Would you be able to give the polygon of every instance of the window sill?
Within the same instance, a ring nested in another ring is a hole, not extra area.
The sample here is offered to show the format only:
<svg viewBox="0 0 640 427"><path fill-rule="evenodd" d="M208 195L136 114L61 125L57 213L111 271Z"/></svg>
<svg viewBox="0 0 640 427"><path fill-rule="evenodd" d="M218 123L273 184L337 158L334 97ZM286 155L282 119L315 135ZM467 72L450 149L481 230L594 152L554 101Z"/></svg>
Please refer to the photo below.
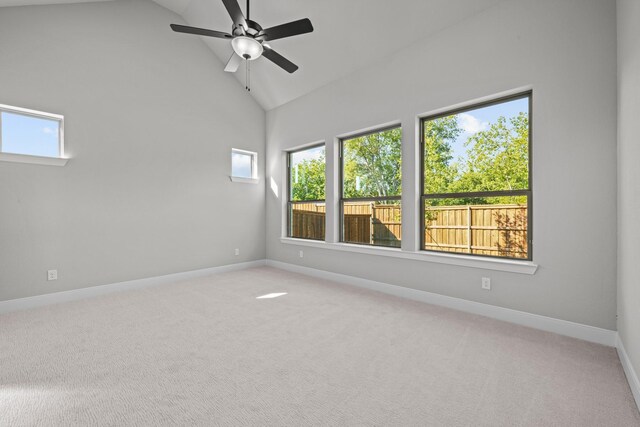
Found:
<svg viewBox="0 0 640 427"><path fill-rule="evenodd" d="M257 178L246 178L230 176L230 180L233 182L243 183L252 184L257 184L259 183L259 179Z"/></svg>
<svg viewBox="0 0 640 427"><path fill-rule="evenodd" d="M19 163L32 164L54 166L65 166L69 159L67 158L50 157L29 155L10 153L0 153L0 161Z"/></svg>
<svg viewBox="0 0 640 427"><path fill-rule="evenodd" d="M370 247L362 245L343 243L330 243L319 241L284 237L279 240L285 244L306 246L332 250L360 253L378 256L386 256L414 260L476 268L531 275L535 274L538 265L528 261L511 260L479 257L420 251L420 252L403 251L399 249L378 247Z"/></svg>

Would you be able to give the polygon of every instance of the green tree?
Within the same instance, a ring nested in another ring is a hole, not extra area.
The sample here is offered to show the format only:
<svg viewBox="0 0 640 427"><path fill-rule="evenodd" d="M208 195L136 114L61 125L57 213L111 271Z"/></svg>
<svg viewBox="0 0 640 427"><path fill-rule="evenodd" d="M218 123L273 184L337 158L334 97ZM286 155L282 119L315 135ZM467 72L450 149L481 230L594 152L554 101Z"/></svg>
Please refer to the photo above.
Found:
<svg viewBox="0 0 640 427"><path fill-rule="evenodd" d="M499 117L487 130L476 133L465 142L466 156L454 160L452 146L462 133L458 123L458 117L454 115L427 121L424 127L424 186L427 194L528 189L528 137L529 125L527 113L522 113L512 118ZM344 141L344 168L343 173L345 197L383 197L401 194L401 129L397 128ZM292 167L291 174L292 201L323 200L325 196L325 161L324 154L319 158L303 161ZM524 203L523 197L497 198L469 198L429 200L429 206L498 203Z"/></svg>
<svg viewBox="0 0 640 427"><path fill-rule="evenodd" d="M459 136L462 132L458 125L457 116L453 115L432 120L426 121L424 127L424 189L426 194L435 194L452 192L450 188L451 183L455 180L458 168L456 163L452 163L453 158L451 145Z"/></svg>
<svg viewBox="0 0 640 427"><path fill-rule="evenodd" d="M314 200L325 200L325 158L323 153L319 158L309 159L304 160L291 168L291 200L295 201Z"/></svg>
<svg viewBox="0 0 640 427"><path fill-rule="evenodd" d="M344 182L344 197L378 197L395 196L401 194L401 167L402 133L400 127L344 141L344 168L343 172Z"/></svg>
<svg viewBox="0 0 640 427"><path fill-rule="evenodd" d="M460 172L450 187L454 192L494 191L528 189L528 152L529 128L528 117L526 113L521 113L517 116L513 117L508 120L504 117L499 117L487 130L479 132L469 138L465 144L467 148L467 160L461 167ZM460 204L473 203L504 203L504 198L474 198L462 200Z"/></svg>

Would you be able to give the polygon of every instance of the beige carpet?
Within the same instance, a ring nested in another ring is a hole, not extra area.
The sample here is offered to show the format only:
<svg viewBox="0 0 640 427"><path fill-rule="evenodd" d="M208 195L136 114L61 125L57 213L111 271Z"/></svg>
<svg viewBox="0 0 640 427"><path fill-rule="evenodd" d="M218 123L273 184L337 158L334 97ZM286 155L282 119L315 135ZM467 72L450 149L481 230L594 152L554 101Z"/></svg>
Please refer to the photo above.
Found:
<svg viewBox="0 0 640 427"><path fill-rule="evenodd" d="M614 349L476 316L322 281L269 268L258 268L201 279L47 307L0 316L0 426L173 425L294 425L506 426L640 426L640 417ZM259 299L255 297L274 292L288 292L276 299Z"/></svg>

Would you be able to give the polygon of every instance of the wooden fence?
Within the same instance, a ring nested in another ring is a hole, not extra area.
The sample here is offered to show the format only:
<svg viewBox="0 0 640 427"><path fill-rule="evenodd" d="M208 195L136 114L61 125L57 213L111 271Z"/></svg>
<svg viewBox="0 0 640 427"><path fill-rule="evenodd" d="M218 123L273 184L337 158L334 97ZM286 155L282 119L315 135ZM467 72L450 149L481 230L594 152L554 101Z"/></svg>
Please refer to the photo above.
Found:
<svg viewBox="0 0 640 427"><path fill-rule="evenodd" d="M313 203L292 204L293 209L291 214L290 221L291 237L320 240L324 240L325 236L325 213L326 211L325 204Z"/></svg>
<svg viewBox="0 0 640 427"><path fill-rule="evenodd" d="M431 207L427 209L425 221L425 249L462 253L488 255L515 258L526 258L528 249L527 240L527 207L522 205L465 205L461 206L447 206Z"/></svg>
<svg viewBox="0 0 640 427"><path fill-rule="evenodd" d="M371 202L359 202L355 203L345 203L344 208L344 228L343 241L351 243L360 243L371 244L390 247L400 247L402 234L401 231L401 209L399 204L379 204Z"/></svg>
<svg viewBox="0 0 640 427"><path fill-rule="evenodd" d="M400 247L401 241L401 211L399 205L387 205L363 202L345 204L344 209L345 216L344 221L344 233L343 238L345 242L372 244L391 247ZM324 204L316 203L297 203L292 205L293 209L291 221L291 236L293 237L323 240L325 235L325 216L326 208Z"/></svg>
<svg viewBox="0 0 640 427"><path fill-rule="evenodd" d="M427 208L425 223L425 249L450 252L489 255L516 258L527 258L527 207L520 205L463 205L461 206L440 206ZM345 242L371 244L392 247L400 247L402 237L401 218L401 208L399 204L381 204L365 202L344 204L344 229L343 238ZM292 237L307 238L323 240L325 235L325 205L312 203L293 204L291 223Z"/></svg>

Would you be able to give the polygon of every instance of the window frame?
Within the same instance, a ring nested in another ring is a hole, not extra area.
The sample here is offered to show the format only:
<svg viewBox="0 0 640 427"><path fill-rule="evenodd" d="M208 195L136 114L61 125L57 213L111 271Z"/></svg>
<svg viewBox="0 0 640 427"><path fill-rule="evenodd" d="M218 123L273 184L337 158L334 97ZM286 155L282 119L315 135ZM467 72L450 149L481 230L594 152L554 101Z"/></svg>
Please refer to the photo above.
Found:
<svg viewBox="0 0 640 427"><path fill-rule="evenodd" d="M358 245L366 247L383 248L394 250L401 250L401 247L396 247L354 242L348 242L344 240L344 207L345 201L350 202L360 202L390 201L395 200L399 201L402 210L402 191L398 196L370 197L344 198L344 142L357 138L396 129L400 129L402 133L401 144L401 150L404 142L404 131L401 123L397 123L361 132L342 137L338 139L338 152L339 160L338 165L339 171L338 175L339 183L338 193L339 215L339 242L352 245ZM400 168L402 174L402 162ZM401 153L401 162L403 161ZM401 220L401 228L402 226L402 218Z"/></svg>
<svg viewBox="0 0 640 427"><path fill-rule="evenodd" d="M533 159L532 145L533 133L533 90L522 92L468 105L426 116L420 118L419 129L420 140L419 145L420 152L419 161L420 196L419 201L419 222L420 244L419 251L428 253L445 254L486 258L496 260L533 261L533 187L532 183ZM523 190L511 190L453 193L443 193L425 194L425 125L427 121L433 120L507 102L528 98L528 142L527 146L528 154L528 188ZM425 208L426 200L433 199L474 197L499 197L502 196L527 196L527 258L505 257L492 255L441 251L425 248L425 234L426 230L425 217Z"/></svg>
<svg viewBox="0 0 640 427"><path fill-rule="evenodd" d="M230 177L232 182L251 183L258 183L259 180L258 175L258 153L256 152L241 149L233 148L231 150L231 172ZM251 157L251 177L247 178L248 177L233 176L233 155L235 154L247 155Z"/></svg>
<svg viewBox="0 0 640 427"><path fill-rule="evenodd" d="M52 165L64 166L68 160L65 156L64 131L64 115L39 111L20 107L12 106L4 104L0 104L0 160L13 162ZM47 156L22 153L5 152L3 149L2 132L3 125L2 120L2 112L6 113L58 122L58 156Z"/></svg>
<svg viewBox="0 0 640 427"><path fill-rule="evenodd" d="M296 149L286 151L286 175L287 183L286 187L287 191L287 195L285 212L286 216L286 238L290 238L321 242L325 241L327 236L326 223L326 205L327 182L326 178L327 174L326 165L326 142L321 142L296 148ZM319 147L324 147L325 151L325 199L297 201L292 201L292 192L293 188L291 180L291 156L293 154L313 149ZM325 203L325 236L321 239L316 239L304 237L292 237L292 206L295 204L301 204L303 203Z"/></svg>

